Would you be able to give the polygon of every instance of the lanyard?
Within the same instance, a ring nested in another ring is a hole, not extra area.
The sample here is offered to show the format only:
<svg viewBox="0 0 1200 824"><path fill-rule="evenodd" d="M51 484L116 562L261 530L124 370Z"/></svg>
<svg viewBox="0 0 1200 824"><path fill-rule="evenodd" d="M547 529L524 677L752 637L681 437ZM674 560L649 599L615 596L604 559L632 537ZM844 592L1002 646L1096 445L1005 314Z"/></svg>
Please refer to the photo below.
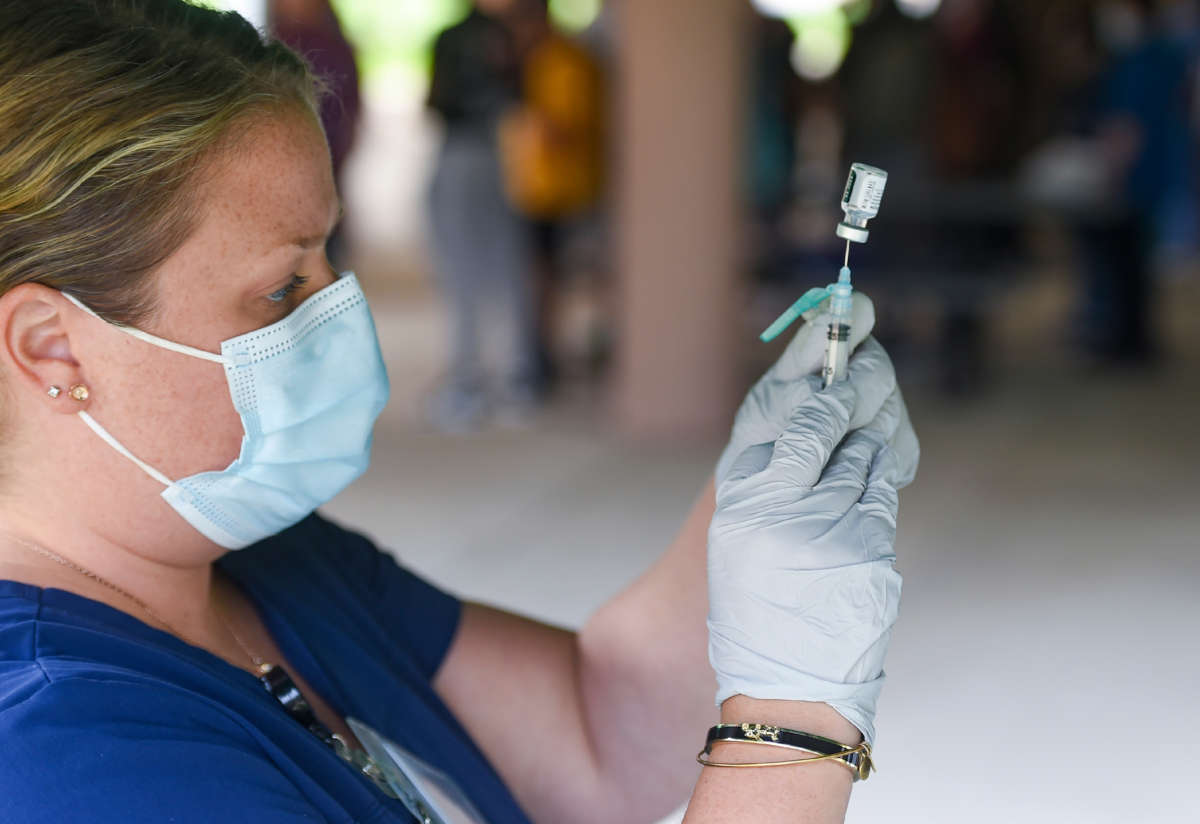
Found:
<svg viewBox="0 0 1200 824"><path fill-rule="evenodd" d="M387 796L397 799L401 798L385 778L379 766L366 752L352 748L342 735L333 732L319 720L290 675L279 665L267 664L258 679L264 687L281 705L288 715L298 722L333 749L336 754L368 778ZM422 822L422 824L433 824L433 822Z"/></svg>

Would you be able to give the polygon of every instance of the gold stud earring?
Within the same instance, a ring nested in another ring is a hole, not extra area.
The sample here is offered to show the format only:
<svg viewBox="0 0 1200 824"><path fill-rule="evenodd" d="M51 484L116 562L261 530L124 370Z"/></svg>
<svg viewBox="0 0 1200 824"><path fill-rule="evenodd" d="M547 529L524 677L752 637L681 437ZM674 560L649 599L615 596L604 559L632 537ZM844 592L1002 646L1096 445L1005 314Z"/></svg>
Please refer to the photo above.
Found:
<svg viewBox="0 0 1200 824"><path fill-rule="evenodd" d="M89 397L89 390L84 384L74 384L68 391L70 397L76 401L81 402L86 401Z"/></svg>
<svg viewBox="0 0 1200 824"><path fill-rule="evenodd" d="M59 397L62 391L61 388L55 385L51 385L47 391L47 393L50 397L55 399Z"/></svg>

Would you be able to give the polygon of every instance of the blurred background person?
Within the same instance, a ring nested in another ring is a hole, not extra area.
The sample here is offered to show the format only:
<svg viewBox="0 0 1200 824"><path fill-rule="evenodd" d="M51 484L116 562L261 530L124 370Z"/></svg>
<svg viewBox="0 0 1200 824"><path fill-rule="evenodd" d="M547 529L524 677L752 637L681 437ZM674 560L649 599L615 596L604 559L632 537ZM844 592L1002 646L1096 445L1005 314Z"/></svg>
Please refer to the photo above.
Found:
<svg viewBox="0 0 1200 824"><path fill-rule="evenodd" d="M270 0L268 8L268 26L273 35L305 58L317 76L326 84L327 93L321 104L320 116L330 146L335 178L339 191L343 190L343 177L346 161L355 143L360 118L361 104L359 78L354 48L343 33L337 15L328 0ZM339 269L352 268L343 223L339 224L327 245L329 260Z"/></svg>
<svg viewBox="0 0 1200 824"><path fill-rule="evenodd" d="M926 212L927 248L934 256L921 262L930 269L951 275L934 280L945 301L940 330L941 387L954 394L967 395L983 391L993 365L988 351L987 306L997 295L1010 291L1016 279L1013 274L1026 260L1023 233L1028 217L1018 188L1012 183L1014 173L1029 144L1031 124L1023 103L1031 97L1026 55L1010 5L981 0L950 0L933 21L933 75L928 101L929 114L917 139L927 148L931 188L949 208Z"/></svg>
<svg viewBox="0 0 1200 824"><path fill-rule="evenodd" d="M1194 94L1194 41L1196 21L1194 3L1174 0L1106 0L1095 7L1095 22L1100 58L1087 126L1088 136L1097 142L1107 184L1107 202L1100 216L1077 224L1084 283L1078 323L1083 349L1100 362L1143 364L1156 358L1162 346L1153 333L1152 310L1155 292L1155 264L1161 250L1194 248L1197 229L1195 144L1190 125Z"/></svg>
<svg viewBox="0 0 1200 824"><path fill-rule="evenodd" d="M477 0L463 20L440 33L434 47L428 106L442 117L444 136L430 192L431 237L434 257L452 312L453 342L448 377L430 402L429 421L450 431L476 429L490 413L518 421L530 414L538 403L535 316L530 270L530 242L526 225L509 203L504 191L498 137L500 121L520 100L520 55L507 17L513 13L513 0ZM502 338L493 350L500 362L490 368L483 358L485 334L498 329Z"/></svg>
<svg viewBox="0 0 1200 824"><path fill-rule="evenodd" d="M505 117L500 133L506 187L511 204L528 221L533 251L532 269L537 335L535 386L541 395L550 390L558 375L554 349L557 295L567 274L564 255L571 231L578 228L578 220L596 206L602 193L604 166L604 80L600 65L581 42L561 31L549 18L546 0L516 0L510 19L521 67L521 104Z"/></svg>
<svg viewBox="0 0 1200 824"><path fill-rule="evenodd" d="M1011 5L983 0L947 0L943 3L875 3L859 27L837 77L838 103L846 124L842 165L861 159L889 170L892 184L888 193L893 219L882 225L859 255L863 287L884 297L892 337L911 337L913 330L904 328L905 309L920 294L937 309L931 326L936 354L930 370L944 392L966 397L984 390L989 366L987 305L1014 285L1012 273L1024 252L1021 228L1028 219L1011 178L1031 129L1022 101L1028 100L1025 57Z"/></svg>

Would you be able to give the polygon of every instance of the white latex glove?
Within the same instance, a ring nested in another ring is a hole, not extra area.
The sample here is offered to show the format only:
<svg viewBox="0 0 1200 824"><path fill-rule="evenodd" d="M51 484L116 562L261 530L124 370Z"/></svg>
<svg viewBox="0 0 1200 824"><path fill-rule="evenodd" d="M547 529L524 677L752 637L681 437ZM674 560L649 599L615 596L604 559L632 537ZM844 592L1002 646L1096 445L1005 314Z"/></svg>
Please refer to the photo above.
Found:
<svg viewBox="0 0 1200 824"><path fill-rule="evenodd" d="M823 364L829 318L827 301L819 311L804 314L805 323L799 328L783 353L751 389L737 412L729 441L717 464L716 475L719 479L728 470L729 464L749 446L761 443L772 443L785 428L792 413L811 387L803 378L821 370ZM850 344L852 353L871 332L875 319L873 304L866 295L855 291L853 297ZM857 421L858 425L865 423L864 419Z"/></svg>
<svg viewBox="0 0 1200 824"><path fill-rule="evenodd" d="M920 452L888 356L877 342L868 338L850 360L848 379L822 391L818 375L801 378L792 389L777 388L797 399L784 430L771 442L752 443L727 462L716 479L716 510L709 532L709 657L718 679L717 704L736 693L755 698L826 702L860 730L868 743L873 743L875 706L884 680L883 661L898 608L901 586L893 552L899 489L914 477Z"/></svg>

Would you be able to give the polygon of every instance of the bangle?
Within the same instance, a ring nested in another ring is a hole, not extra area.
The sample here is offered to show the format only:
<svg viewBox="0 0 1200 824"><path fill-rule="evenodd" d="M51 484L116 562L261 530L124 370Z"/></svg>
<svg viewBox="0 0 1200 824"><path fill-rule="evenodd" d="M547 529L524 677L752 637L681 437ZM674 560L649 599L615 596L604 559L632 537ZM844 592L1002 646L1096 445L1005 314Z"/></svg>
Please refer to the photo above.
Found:
<svg viewBox="0 0 1200 824"><path fill-rule="evenodd" d="M745 723L740 725L730 724L718 724L708 731L705 748L697 755L697 761L704 766L741 768L796 765L829 760L834 760L850 769L855 781L867 779L874 768L870 746L865 742L853 747L849 747L831 739L812 734L770 725ZM782 747L812 753L814 757L781 761L741 763L712 761L708 757L714 744L721 741L732 741Z"/></svg>

